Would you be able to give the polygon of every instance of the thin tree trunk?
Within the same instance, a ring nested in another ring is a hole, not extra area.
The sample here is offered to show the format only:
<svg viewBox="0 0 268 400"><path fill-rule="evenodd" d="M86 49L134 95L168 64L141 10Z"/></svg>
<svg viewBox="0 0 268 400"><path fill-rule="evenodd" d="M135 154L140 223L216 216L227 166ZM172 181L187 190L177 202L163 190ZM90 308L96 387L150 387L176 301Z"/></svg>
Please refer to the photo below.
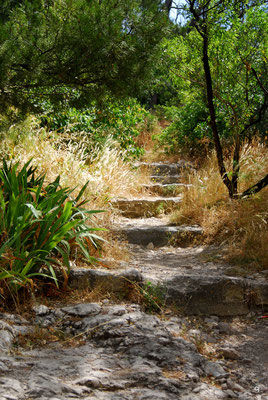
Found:
<svg viewBox="0 0 268 400"><path fill-rule="evenodd" d="M236 137L234 153L233 158L233 170L232 179L231 183L233 192L233 197L236 197L238 192L238 181L240 169L240 162L239 164L240 158L240 151L241 145L240 136L238 132L236 136Z"/></svg>
<svg viewBox="0 0 268 400"><path fill-rule="evenodd" d="M266 176L254 185L242 193L240 197L243 198L251 196L257 193L262 190L262 189L268 185L268 173Z"/></svg>
<svg viewBox="0 0 268 400"><path fill-rule="evenodd" d="M228 177L226 169L224 164L223 157L222 147L220 141L216 120L216 116L215 112L213 91L211 73L209 64L208 51L208 36L206 24L203 28L203 36L202 34L203 42L203 65L205 74L208 106L211 120L210 123L213 134L214 141L216 152L219 170L224 184L225 184L228 189L230 197L233 198L234 194L232 182Z"/></svg>
<svg viewBox="0 0 268 400"><path fill-rule="evenodd" d="M169 15L172 5L172 0L165 0L165 6L168 12L168 16Z"/></svg>

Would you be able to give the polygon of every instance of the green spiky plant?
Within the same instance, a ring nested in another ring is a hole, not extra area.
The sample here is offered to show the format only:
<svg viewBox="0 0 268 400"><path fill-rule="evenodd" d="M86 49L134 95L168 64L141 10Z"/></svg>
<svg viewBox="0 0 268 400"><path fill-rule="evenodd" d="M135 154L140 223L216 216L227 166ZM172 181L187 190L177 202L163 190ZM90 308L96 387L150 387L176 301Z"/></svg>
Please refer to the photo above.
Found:
<svg viewBox="0 0 268 400"><path fill-rule="evenodd" d="M11 291L16 292L24 285L33 285L33 278L40 277L51 278L58 285L57 269L62 269L66 280L70 270L70 255L72 247L79 248L86 259L90 262L94 261L89 252L90 243L97 247L101 239L95 232L102 228L91 227L86 223L93 213L102 212L98 210L87 210L81 207L87 202L81 200L87 184L83 187L75 199L70 198L73 189L61 188L59 175L53 183L45 184L45 174L35 176L36 168L32 167L30 159L19 171L19 164L9 164L3 159L3 165L0 171L0 289L2 293L5 284Z"/></svg>

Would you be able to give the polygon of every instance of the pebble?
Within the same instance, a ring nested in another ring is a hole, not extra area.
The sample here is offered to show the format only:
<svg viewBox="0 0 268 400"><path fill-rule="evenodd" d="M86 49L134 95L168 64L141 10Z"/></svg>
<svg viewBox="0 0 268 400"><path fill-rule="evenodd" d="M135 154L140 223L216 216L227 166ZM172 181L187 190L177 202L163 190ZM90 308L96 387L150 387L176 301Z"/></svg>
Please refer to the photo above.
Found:
<svg viewBox="0 0 268 400"><path fill-rule="evenodd" d="M229 378L227 380L227 384L228 388L234 391L242 392L244 391L243 387L238 384L234 382Z"/></svg>
<svg viewBox="0 0 268 400"><path fill-rule="evenodd" d="M48 307L44 305L38 305L33 307L33 310L37 316L43 316L48 314L49 312L50 311Z"/></svg>
<svg viewBox="0 0 268 400"><path fill-rule="evenodd" d="M73 306L65 307L61 309L62 312L73 316L83 317L90 316L94 316L100 313L101 309L100 305L96 303L84 303Z"/></svg>
<svg viewBox="0 0 268 400"><path fill-rule="evenodd" d="M219 379L223 378L228 377L229 374L224 369L219 363L211 362L210 361L206 363L204 369L205 373L209 376L213 376L214 378Z"/></svg>
<svg viewBox="0 0 268 400"><path fill-rule="evenodd" d="M236 360L240 358L240 354L234 349L229 347L221 347L217 350L227 359Z"/></svg>
<svg viewBox="0 0 268 400"><path fill-rule="evenodd" d="M225 392L228 396L230 398L237 398L238 397L236 393L234 393L231 389L227 389Z"/></svg>

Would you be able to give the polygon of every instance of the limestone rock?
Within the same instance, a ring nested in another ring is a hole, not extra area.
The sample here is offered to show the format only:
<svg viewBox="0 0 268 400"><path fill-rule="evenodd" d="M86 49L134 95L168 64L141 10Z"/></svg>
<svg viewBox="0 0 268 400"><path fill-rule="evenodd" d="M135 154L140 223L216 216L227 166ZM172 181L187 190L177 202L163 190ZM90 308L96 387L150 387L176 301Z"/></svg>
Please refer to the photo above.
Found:
<svg viewBox="0 0 268 400"><path fill-rule="evenodd" d="M61 311L62 311L67 314L80 317L93 316L94 316L100 313L101 309L100 305L99 305L95 303L81 303L83 304L78 304L74 306L70 306L62 308Z"/></svg>
<svg viewBox="0 0 268 400"><path fill-rule="evenodd" d="M240 358L240 355L235 349L226 347L222 347L217 350L225 357L223 358L229 359L236 360Z"/></svg>

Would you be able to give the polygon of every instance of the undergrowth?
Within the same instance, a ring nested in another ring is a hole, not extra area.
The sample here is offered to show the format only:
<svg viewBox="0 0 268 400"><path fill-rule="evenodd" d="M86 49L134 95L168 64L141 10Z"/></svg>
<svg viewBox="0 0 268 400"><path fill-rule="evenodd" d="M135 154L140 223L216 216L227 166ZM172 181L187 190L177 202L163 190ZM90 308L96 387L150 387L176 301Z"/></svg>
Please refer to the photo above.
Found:
<svg viewBox="0 0 268 400"><path fill-rule="evenodd" d="M124 152L120 147L111 137L107 137L104 145L93 148L90 154L84 151L83 143L79 145L71 141L66 143L66 139L56 132L48 132L45 128L41 128L36 118L29 116L23 123L11 125L8 129L2 131L2 138L0 146L0 158L4 157L22 166L30 159L35 167L37 173L46 175L45 182L53 182L60 174L62 187L74 187L73 196L77 196L81 188L88 182L83 195L88 201L84 208L91 210L101 209L106 211L94 217L97 225L108 229L112 228L113 218L119 212L111 207L110 200L114 197L138 197L142 191L142 183L150 180L145 174L133 169L130 162L125 161ZM111 237L109 231L100 232L100 236L108 241L103 243L103 257L111 257L115 259L128 260L128 253L125 246L115 238ZM93 256L98 256L93 247L92 249Z"/></svg>
<svg viewBox="0 0 268 400"><path fill-rule="evenodd" d="M66 282L70 269L70 260L74 252L80 251L86 261L91 263L94 259L90 253L90 244L97 248L100 238L96 233L100 228L90 226L89 220L91 215L100 211L87 210L82 207L87 203L82 197L87 187L87 183L81 188L77 196L72 197L73 190L60 186L60 175L51 183L45 184L46 175L36 175L36 169L32 167L29 161L20 168L18 163L7 163L4 158L2 167L0 171L0 294L11 293L17 293L20 288L27 285L34 289L34 281L35 277L51 278L58 285L57 269L61 271Z"/></svg>
<svg viewBox="0 0 268 400"><path fill-rule="evenodd" d="M251 198L235 200L230 200L226 189L219 174L216 155L213 153L202 168L188 179L192 186L185 189L182 203L179 209L175 211L171 217L173 223L199 224L203 229L205 243L222 243L227 245L228 251L226 256L227 260L244 265L248 271L255 271L266 269L268 264L268 192L267 187ZM265 145L256 142L244 147L241 154L241 167L239 192L242 192L267 174L268 162L268 155Z"/></svg>

